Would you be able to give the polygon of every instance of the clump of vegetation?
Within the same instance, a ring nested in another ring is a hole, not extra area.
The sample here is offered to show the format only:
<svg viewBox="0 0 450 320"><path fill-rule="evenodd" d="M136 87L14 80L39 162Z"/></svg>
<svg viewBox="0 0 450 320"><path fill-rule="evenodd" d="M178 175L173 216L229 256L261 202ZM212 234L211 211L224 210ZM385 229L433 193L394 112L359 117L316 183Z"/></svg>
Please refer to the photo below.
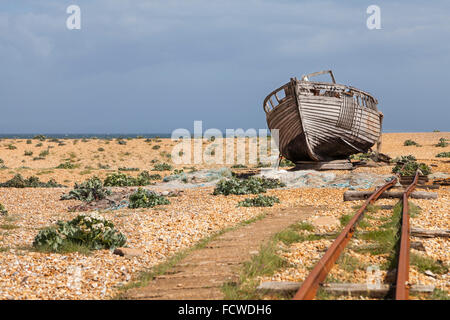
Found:
<svg viewBox="0 0 450 320"><path fill-rule="evenodd" d="M154 207L158 205L165 205L170 204L169 200L163 196L151 191L140 188L129 197L129 208L149 208Z"/></svg>
<svg viewBox="0 0 450 320"><path fill-rule="evenodd" d="M409 139L404 141L404 146L413 146L420 147L421 145L416 142L412 140Z"/></svg>
<svg viewBox="0 0 450 320"><path fill-rule="evenodd" d="M407 156L402 156L394 158L391 162L396 163L406 163L411 161L415 161L417 160L415 156L411 155L405 155Z"/></svg>
<svg viewBox="0 0 450 320"><path fill-rule="evenodd" d="M136 185L139 186L143 186L151 184L151 181L156 180L158 180L162 178L161 175L157 174L151 174L147 171L143 171L138 175L136 179L137 183Z"/></svg>
<svg viewBox="0 0 450 320"><path fill-rule="evenodd" d="M20 174L16 174L13 178L3 183L0 183L0 187L11 188L49 188L64 187L64 186L59 184L53 179L51 179L47 182L41 182L38 177L32 176L26 179L23 178Z"/></svg>
<svg viewBox="0 0 450 320"><path fill-rule="evenodd" d="M111 194L110 190L104 188L102 181L97 177L95 176L80 184L75 183L74 189L67 194L61 195L61 200L68 200L73 199L80 200L86 202L91 202L91 201L104 199L106 196Z"/></svg>
<svg viewBox="0 0 450 320"><path fill-rule="evenodd" d="M349 159L350 158L352 160L360 160L362 161L371 159L371 152L367 152L369 153L359 153L350 155Z"/></svg>
<svg viewBox="0 0 450 320"><path fill-rule="evenodd" d="M37 135L32 138L40 141L44 141L46 140L46 136L44 135Z"/></svg>
<svg viewBox="0 0 450 320"><path fill-rule="evenodd" d="M184 169L175 169L173 172L174 175L180 175L184 173Z"/></svg>
<svg viewBox="0 0 450 320"><path fill-rule="evenodd" d="M271 207L276 203L280 203L280 199L275 196L268 196L258 195L257 197L253 198L248 198L244 200L239 202L237 206L240 207Z"/></svg>
<svg viewBox="0 0 450 320"><path fill-rule="evenodd" d="M42 158L47 157L45 156L49 155L49 150L47 150L49 149L45 150L41 152L40 151L39 157Z"/></svg>
<svg viewBox="0 0 450 320"><path fill-rule="evenodd" d="M97 150L100 152L106 151L105 150L105 149L101 147L100 146Z"/></svg>
<svg viewBox="0 0 450 320"><path fill-rule="evenodd" d="M149 179L152 180L161 180L162 178L163 177L159 174L151 174L150 176L149 174ZM144 171L143 173L146 172L148 171Z"/></svg>
<svg viewBox="0 0 450 320"><path fill-rule="evenodd" d="M357 233L356 237L365 240L370 240L375 242L375 244L367 248L355 249L357 251L359 250L363 252L368 251L372 254L376 255L389 253L390 259L391 262L394 258L396 253L396 246L399 239L399 226L401 225L402 209L402 203L398 202L393 209L393 213L389 219L376 230L367 231L362 233L358 232Z"/></svg>
<svg viewBox="0 0 450 320"><path fill-rule="evenodd" d="M419 170L421 171L421 174L426 175L431 174L432 172L430 167L424 163L419 163L415 161L408 161L410 162L402 163L397 163L397 164L392 170L393 173L399 174L402 176L411 176L415 175L416 171Z"/></svg>
<svg viewBox="0 0 450 320"><path fill-rule="evenodd" d="M359 259L347 253L343 253L336 262L337 265L339 265L340 269L353 273L356 270L365 270L367 267L367 265L359 260Z"/></svg>
<svg viewBox="0 0 450 320"><path fill-rule="evenodd" d="M198 169L197 168L193 166L194 167L188 167L186 168L185 166L185 169L189 169L191 170L187 172L189 173L193 173L198 171Z"/></svg>
<svg viewBox="0 0 450 320"><path fill-rule="evenodd" d="M7 168L5 164L4 166L4 160L0 158L0 169L2 169Z"/></svg>
<svg viewBox="0 0 450 320"><path fill-rule="evenodd" d="M27 139L26 142L26 144L32 144L32 140L31 139Z"/></svg>
<svg viewBox="0 0 450 320"><path fill-rule="evenodd" d="M446 291L436 288L435 288L433 292L430 296L429 299L432 300L450 300L450 296L449 295Z"/></svg>
<svg viewBox="0 0 450 320"><path fill-rule="evenodd" d="M70 248L84 247L90 250L109 249L123 246L126 242L126 237L121 233L115 229L114 224L96 213L81 214L71 221L58 221L56 226L48 227L40 231L35 238L32 246L38 250L54 252L65 252L70 251Z"/></svg>
<svg viewBox="0 0 450 320"><path fill-rule="evenodd" d="M56 169L74 169L80 166L69 161L66 162L62 163L57 166Z"/></svg>
<svg viewBox="0 0 450 320"><path fill-rule="evenodd" d="M238 282L230 282L226 283L222 286L222 290L226 299L237 300L251 300L262 299L264 296L255 289L261 281L258 280L260 276L269 276L271 275L281 268L285 268L291 265L283 258L277 254L278 248L275 241L270 241L270 243L261 246L257 255L253 255L251 260L245 263ZM282 298L285 298L283 294Z"/></svg>
<svg viewBox="0 0 450 320"><path fill-rule="evenodd" d="M421 254L413 253L411 253L410 258L410 264L417 267L419 271L423 273L428 270L434 273L435 274L445 274L448 272L448 268L443 264L429 257L425 256Z"/></svg>
<svg viewBox="0 0 450 320"><path fill-rule="evenodd" d="M131 168L125 167L121 167L117 169L120 171L138 171L141 169L137 168Z"/></svg>
<svg viewBox="0 0 450 320"><path fill-rule="evenodd" d="M171 154L165 151L163 151L159 154L163 157L165 157L170 159L171 158Z"/></svg>
<svg viewBox="0 0 450 320"><path fill-rule="evenodd" d="M450 152L442 152L438 154L437 153L436 157L445 158L450 158Z"/></svg>
<svg viewBox="0 0 450 320"><path fill-rule="evenodd" d="M123 173L115 173L108 175L104 182L104 186L124 187L125 186L145 186L151 184L151 181L161 179L161 176L158 174L154 175L150 175L148 171L143 171L136 177L129 176Z"/></svg>
<svg viewBox="0 0 450 320"><path fill-rule="evenodd" d="M110 169L111 168L108 164L104 165L102 163L98 163L98 168L101 169Z"/></svg>
<svg viewBox="0 0 450 320"><path fill-rule="evenodd" d="M315 228L313 224L307 221L301 221L291 226L291 230L292 229L295 231L300 231L300 230L304 231L308 231L310 232L314 231Z"/></svg>
<svg viewBox="0 0 450 320"><path fill-rule="evenodd" d="M266 163L258 162L258 165L257 163L256 168L266 168L271 167L271 163Z"/></svg>
<svg viewBox="0 0 450 320"><path fill-rule="evenodd" d="M224 195L236 194L234 195L251 194L256 194L263 193L267 191L267 189L272 189L286 186L280 180L276 179L260 177L250 177L250 178L241 180L233 177L229 179L223 179L218 182L213 193L215 195L223 194Z"/></svg>
<svg viewBox="0 0 450 320"><path fill-rule="evenodd" d="M8 212L4 206L4 205L0 203L0 215L6 216L8 213Z"/></svg>
<svg viewBox="0 0 450 320"><path fill-rule="evenodd" d="M349 214L345 214L341 216L340 215L339 219L341 226L346 226L352 218L354 216Z"/></svg>
<svg viewBox="0 0 450 320"><path fill-rule="evenodd" d="M154 171L170 171L174 168L169 164L165 163L158 163L160 164L155 164L153 170Z"/></svg>
<svg viewBox="0 0 450 320"><path fill-rule="evenodd" d="M291 167L296 165L291 161L288 159L283 158L280 162L279 167Z"/></svg>
<svg viewBox="0 0 450 320"><path fill-rule="evenodd" d="M38 143L34 146L36 147L40 147L44 145L42 143Z"/></svg>
<svg viewBox="0 0 450 320"><path fill-rule="evenodd" d="M440 138L438 143L434 146L439 147L446 147L450 144L447 143L447 139L443 138Z"/></svg>
<svg viewBox="0 0 450 320"><path fill-rule="evenodd" d="M33 154L33 152L31 151L25 151L24 154L26 156L32 156Z"/></svg>
<svg viewBox="0 0 450 320"><path fill-rule="evenodd" d="M156 150L160 149L160 146L159 145L155 145L151 148L154 150Z"/></svg>
<svg viewBox="0 0 450 320"><path fill-rule="evenodd" d="M120 145L125 145L128 143L124 140L117 140L117 143Z"/></svg>

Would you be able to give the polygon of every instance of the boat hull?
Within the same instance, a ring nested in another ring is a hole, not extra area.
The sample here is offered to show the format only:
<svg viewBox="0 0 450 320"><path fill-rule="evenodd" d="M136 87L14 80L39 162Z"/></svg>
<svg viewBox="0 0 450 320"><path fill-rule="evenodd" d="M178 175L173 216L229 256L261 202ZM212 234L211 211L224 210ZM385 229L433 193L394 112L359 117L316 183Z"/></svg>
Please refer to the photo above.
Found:
<svg viewBox="0 0 450 320"><path fill-rule="evenodd" d="M381 133L382 115L377 109L377 100L367 93L357 89L342 85L317 82L301 81L292 78L291 81L273 92L265 99L264 106L268 126L271 131L278 130L278 146L281 154L286 158L292 161L328 161L338 159L345 159L354 153L366 152L378 141Z"/></svg>

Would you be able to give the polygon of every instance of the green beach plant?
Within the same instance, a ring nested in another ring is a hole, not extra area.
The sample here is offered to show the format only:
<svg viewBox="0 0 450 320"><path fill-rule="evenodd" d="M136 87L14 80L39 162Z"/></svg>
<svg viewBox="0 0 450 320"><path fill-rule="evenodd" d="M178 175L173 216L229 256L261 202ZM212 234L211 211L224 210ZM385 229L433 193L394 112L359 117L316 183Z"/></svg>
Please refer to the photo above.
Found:
<svg viewBox="0 0 450 320"><path fill-rule="evenodd" d="M229 179L223 179L218 182L214 190L213 195L218 195L220 194L225 195L236 194L234 195L250 194L254 194L265 193L268 189L272 189L286 186L280 180L276 179L260 177L251 177L247 179L240 179L233 177Z"/></svg>
<svg viewBox="0 0 450 320"><path fill-rule="evenodd" d="M409 140L405 140L403 145L406 146L415 146L420 147L421 145L416 142L412 140L408 139Z"/></svg>
<svg viewBox="0 0 450 320"><path fill-rule="evenodd" d="M8 213L8 212L4 206L4 205L0 203L0 215L6 216Z"/></svg>
<svg viewBox="0 0 450 320"><path fill-rule="evenodd" d="M71 247L71 245L76 245L86 247L91 250L108 249L124 246L126 243L126 238L123 234L116 230L114 224L103 217L96 213L90 213L79 215L71 221L58 221L55 226L48 227L39 231L34 240L33 247L39 250L46 251L57 252L64 251L64 248Z"/></svg>
<svg viewBox="0 0 450 320"><path fill-rule="evenodd" d="M79 167L80 166L69 161L67 161L65 162L60 164L55 168L58 169L74 169Z"/></svg>
<svg viewBox="0 0 450 320"><path fill-rule="evenodd" d="M158 174L151 175L148 171L142 171L136 178L119 172L107 176L104 182L105 186L117 187L134 186L144 186L152 184L152 181L161 179L161 176Z"/></svg>
<svg viewBox="0 0 450 320"><path fill-rule="evenodd" d="M402 176L410 176L415 175L416 170L420 170L423 175L427 175L432 173L431 168L427 165L424 163L419 163L415 161L408 161L410 162L402 163L397 163L395 167L392 169L392 173L396 173L401 175Z"/></svg>
<svg viewBox="0 0 450 320"><path fill-rule="evenodd" d="M439 142L434 146L439 147L446 147L450 144L447 143L447 139L443 138L440 138Z"/></svg>
<svg viewBox="0 0 450 320"><path fill-rule="evenodd" d="M159 163L154 165L153 171L171 171L173 168L170 164L164 163Z"/></svg>
<svg viewBox="0 0 450 320"><path fill-rule="evenodd" d="M450 152L442 152L438 154L437 153L436 157L443 158L450 158Z"/></svg>
<svg viewBox="0 0 450 320"><path fill-rule="evenodd" d="M0 183L0 187L9 188L51 188L64 187L63 185L59 184L53 179L51 179L47 182L41 182L38 177L32 176L28 178L23 178L20 174L16 174L13 178L3 183Z"/></svg>
<svg viewBox="0 0 450 320"><path fill-rule="evenodd" d="M257 197L253 198L248 198L244 200L239 202L237 206L240 207L271 207L276 203L280 203L280 201L278 197L274 196L268 196L258 195Z"/></svg>
<svg viewBox="0 0 450 320"><path fill-rule="evenodd" d="M80 184L75 183L74 189L68 193L61 196L61 200L68 200L73 199L80 200L86 202L91 202L95 200L100 200L105 198L106 196L111 194L111 191L105 188L104 187L102 181L97 177L95 176Z"/></svg>
<svg viewBox="0 0 450 320"><path fill-rule="evenodd" d="M140 188L129 197L129 208L149 208L154 207L158 205L164 205L171 204L169 200L163 196L149 190L147 190Z"/></svg>

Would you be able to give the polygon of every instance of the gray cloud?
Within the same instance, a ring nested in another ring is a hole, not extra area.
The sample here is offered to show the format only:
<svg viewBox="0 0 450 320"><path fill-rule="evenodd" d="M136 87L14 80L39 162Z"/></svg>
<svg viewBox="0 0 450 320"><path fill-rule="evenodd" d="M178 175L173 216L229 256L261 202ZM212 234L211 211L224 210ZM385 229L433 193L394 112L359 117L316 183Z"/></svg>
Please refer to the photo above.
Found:
<svg viewBox="0 0 450 320"><path fill-rule="evenodd" d="M385 129L403 131L448 130L448 99L444 85L448 81L449 65L448 59L450 26L447 15L450 5L444 1L436 1L424 7L417 1L381 1L382 29L370 31L366 27L366 8L372 1L277 1L195 0L149 1L139 0L57 1L29 1L8 1L0 10L0 104L3 110L0 120L0 133L16 132L168 132L179 127L191 128L194 120L204 120L206 127L228 128L249 127L266 128L265 118L261 105L265 95L294 76L329 68L334 69L338 81L351 84L373 93L380 101L380 108L385 114ZM79 3L82 11L82 30L70 31L65 28L66 6Z"/></svg>

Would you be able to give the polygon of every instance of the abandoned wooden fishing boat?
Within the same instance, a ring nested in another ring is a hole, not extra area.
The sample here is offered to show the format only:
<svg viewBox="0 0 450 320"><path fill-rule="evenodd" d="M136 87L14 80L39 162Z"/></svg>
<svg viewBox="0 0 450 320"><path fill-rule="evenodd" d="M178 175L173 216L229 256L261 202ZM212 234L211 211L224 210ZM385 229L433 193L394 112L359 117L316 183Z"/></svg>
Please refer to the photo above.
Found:
<svg viewBox="0 0 450 320"><path fill-rule="evenodd" d="M366 152L380 140L383 115L377 108L378 100L368 93L347 85L337 84L331 69L303 76L301 80L293 78L286 84L275 90L266 97L263 104L269 129L277 141L278 147L282 156L294 162L313 161L326 161L346 159L352 154ZM332 82L317 82L309 81L311 77L328 73L331 77ZM278 129L278 139L275 133L274 129Z"/></svg>

